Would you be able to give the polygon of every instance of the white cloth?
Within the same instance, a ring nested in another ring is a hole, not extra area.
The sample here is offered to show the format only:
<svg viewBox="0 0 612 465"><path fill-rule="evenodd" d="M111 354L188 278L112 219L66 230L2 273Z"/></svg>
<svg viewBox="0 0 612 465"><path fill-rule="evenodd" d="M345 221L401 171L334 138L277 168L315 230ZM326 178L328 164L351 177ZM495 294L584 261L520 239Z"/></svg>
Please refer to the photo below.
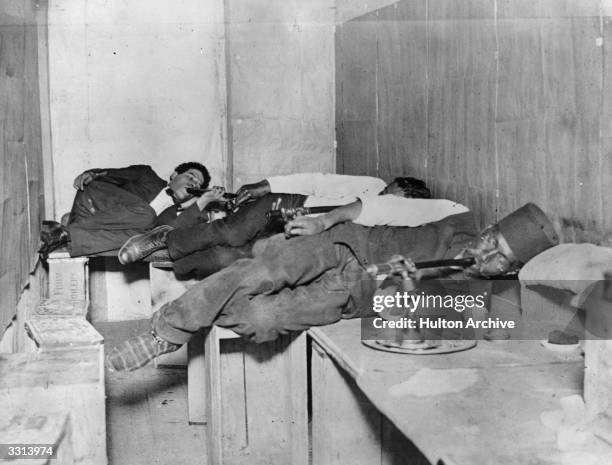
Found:
<svg viewBox="0 0 612 465"><path fill-rule="evenodd" d="M382 179L374 177L316 173L301 173L292 175L267 177L272 193L289 193L300 194L309 196L304 203L304 207L343 205L356 201L361 196L375 196L386 187L386 183Z"/></svg>
<svg viewBox="0 0 612 465"><path fill-rule="evenodd" d="M167 208L173 206L174 204L173 198L166 193L166 187L160 191L160 192L149 204L153 209L158 216ZM181 208L184 209L188 207L194 203L198 199L194 197L194 198L189 199L181 204ZM182 211L180 209L177 213L177 215L180 215Z"/></svg>
<svg viewBox="0 0 612 465"><path fill-rule="evenodd" d="M174 204L173 199L166 193L166 189L164 188L158 194L149 204L153 209L157 215L158 215L167 208Z"/></svg>
<svg viewBox="0 0 612 465"><path fill-rule="evenodd" d="M427 223L439 221L449 216L470 211L466 206L449 200L441 199L420 199L406 198L393 195L382 195L380 196L359 196L363 206L360 214L353 222L360 225L372 227L377 225L394 226L403 226L416 227Z"/></svg>

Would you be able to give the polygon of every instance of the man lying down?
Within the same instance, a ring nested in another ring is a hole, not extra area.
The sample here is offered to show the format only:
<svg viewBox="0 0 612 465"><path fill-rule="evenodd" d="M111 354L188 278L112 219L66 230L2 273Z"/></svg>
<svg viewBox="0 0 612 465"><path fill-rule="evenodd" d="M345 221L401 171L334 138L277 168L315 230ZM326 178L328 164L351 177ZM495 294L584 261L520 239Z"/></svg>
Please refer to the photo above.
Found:
<svg viewBox="0 0 612 465"><path fill-rule="evenodd" d="M189 188L207 188L211 179L207 167L194 161L178 164L168 180L163 180L149 165L133 165L122 168L90 169L77 176L73 183L76 193L71 212L62 218L62 224L54 221L44 221L41 230L41 254L44 258L53 250L66 246L72 257L105 253L118 249L128 239L135 234L142 233L158 225L167 224L178 226L204 220L205 207L222 197L223 191L215 187L206 195L196 199L188 192Z"/></svg>
<svg viewBox="0 0 612 465"><path fill-rule="evenodd" d="M108 354L107 367L112 370L131 371L143 366L159 355L177 350L201 328L216 325L231 329L249 340L260 342L274 340L281 334L334 323L343 318L353 318L371 315L372 299L378 283L368 276L365 268L368 264L386 262L398 253L415 262L472 255L476 259L470 273L489 276L502 274L516 269L532 257L559 242L554 229L545 214L535 205L527 204L478 236L471 213L465 206L443 199L409 199L384 195L366 198L315 219L299 218L287 224L287 233L299 235L287 239L282 233L257 242L253 251L253 258L239 260L195 285L177 299L162 306L151 318L151 331L122 343Z"/></svg>
<svg viewBox="0 0 612 465"><path fill-rule="evenodd" d="M119 260L123 265L139 260L174 261L174 271L177 276L203 278L227 266L239 258L252 258L252 248L256 240L270 236L281 231L274 222L269 222L266 214L276 206L288 209L296 208L344 205L366 196L389 194L414 198L430 198L430 192L424 181L410 177L398 177L388 184L378 177L315 173L301 173L270 177L259 182L242 186L237 193L236 205L240 208L228 216L209 223L199 222L185 223L180 227L160 226L147 233L134 236L125 243L119 252Z"/></svg>

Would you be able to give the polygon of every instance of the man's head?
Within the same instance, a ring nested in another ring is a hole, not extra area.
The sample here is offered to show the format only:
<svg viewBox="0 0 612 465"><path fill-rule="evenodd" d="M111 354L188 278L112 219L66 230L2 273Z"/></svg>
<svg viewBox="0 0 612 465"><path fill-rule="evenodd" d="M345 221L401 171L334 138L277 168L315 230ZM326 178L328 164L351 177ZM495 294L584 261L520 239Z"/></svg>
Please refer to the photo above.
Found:
<svg viewBox="0 0 612 465"><path fill-rule="evenodd" d="M186 191L187 188L200 188L204 189L208 187L211 178L209 173L205 166L196 162L187 162L177 166L169 179L168 186L173 192L173 196L177 201L182 202L192 197L193 196Z"/></svg>
<svg viewBox="0 0 612 465"><path fill-rule="evenodd" d="M398 177L386 186L384 190L379 193L379 195L395 195L408 198L419 198L428 199L432 197L430 191L427 187L425 182L419 179L411 177Z"/></svg>
<svg viewBox="0 0 612 465"><path fill-rule="evenodd" d="M468 269L468 274L487 277L498 276L516 271L531 258L558 243L559 239L551 222L541 209L532 203L528 203L504 218L494 225L487 228L482 232L478 241L472 248L468 248L467 253L475 258L477 263Z"/></svg>

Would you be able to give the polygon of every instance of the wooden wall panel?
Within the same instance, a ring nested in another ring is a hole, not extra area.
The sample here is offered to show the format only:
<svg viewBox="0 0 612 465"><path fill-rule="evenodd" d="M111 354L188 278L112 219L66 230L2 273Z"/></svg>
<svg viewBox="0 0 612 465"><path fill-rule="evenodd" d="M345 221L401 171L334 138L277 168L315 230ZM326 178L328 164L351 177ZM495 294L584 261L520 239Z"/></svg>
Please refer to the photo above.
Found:
<svg viewBox="0 0 612 465"><path fill-rule="evenodd" d="M370 109L372 100L376 101L375 132L356 133L350 146L360 146L359 138L377 146L377 160L354 159L342 144L349 144L346 132L338 140L338 171L349 165L352 171L389 178L401 172L426 178L437 197L448 197L467 204L474 211L482 227L494 222L530 200L540 205L556 223L565 241L586 241L612 245L612 221L605 216L612 200L612 55L612 26L608 17L601 17L599 0L545 0L404 0L342 25L342 30L351 25L351 49L356 53L376 47L375 75L369 60L367 76L373 80L374 88L361 80L356 88L349 73L336 75L343 95L352 95L351 108ZM337 49L337 68L347 62L356 63L349 49ZM338 101L337 125L345 124L343 101ZM363 35L359 26L367 19L368 27Z"/></svg>
<svg viewBox="0 0 612 465"><path fill-rule="evenodd" d="M348 23L337 28L335 44L336 55L347 56L336 68L337 77L336 96L337 107L336 114L340 116L336 128L337 134L338 154L337 159L341 172L349 174L368 174L378 169L378 148L376 142L376 119L377 111L376 78L377 49L375 28L376 24L370 21L361 21L357 23Z"/></svg>
<svg viewBox="0 0 612 465"><path fill-rule="evenodd" d="M0 196L1 233L0 242L0 338L16 311L18 299L36 263L39 229L43 211L41 133L37 59L38 45L33 2L24 2L17 0L7 0L0 9L0 97L3 111L0 115L0 151L1 155Z"/></svg>
<svg viewBox="0 0 612 465"><path fill-rule="evenodd" d="M609 213L612 209L612 60L608 59L604 61L602 83L602 108L600 124L601 130L600 165L597 167L600 169L602 196L601 208L603 219L603 227L606 243L612 244L612 217ZM612 44L612 17L606 17L603 21L603 37L604 43Z"/></svg>

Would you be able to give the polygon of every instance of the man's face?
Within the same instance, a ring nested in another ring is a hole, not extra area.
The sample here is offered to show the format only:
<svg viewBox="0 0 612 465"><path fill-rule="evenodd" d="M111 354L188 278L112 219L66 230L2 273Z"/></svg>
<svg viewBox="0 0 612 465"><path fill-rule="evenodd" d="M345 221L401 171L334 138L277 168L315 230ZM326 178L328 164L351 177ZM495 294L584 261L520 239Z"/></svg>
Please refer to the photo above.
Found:
<svg viewBox="0 0 612 465"><path fill-rule="evenodd" d="M476 259L476 263L467 270L469 274L476 276L482 276L486 277L499 276L516 270L516 262L512 251L503 237L499 232L495 226L487 228L483 231L479 240L474 247L467 249L467 255L472 256Z"/></svg>
<svg viewBox="0 0 612 465"><path fill-rule="evenodd" d="M401 197L405 197L405 195L404 190L400 187L396 181L394 181L390 183L377 195L395 195Z"/></svg>
<svg viewBox="0 0 612 465"><path fill-rule="evenodd" d="M201 172L196 169L192 168L182 173L178 174L175 172L171 175L168 186L174 193L174 198L180 202L190 199L193 196L186 191L187 188L200 188L204 182L204 178Z"/></svg>

